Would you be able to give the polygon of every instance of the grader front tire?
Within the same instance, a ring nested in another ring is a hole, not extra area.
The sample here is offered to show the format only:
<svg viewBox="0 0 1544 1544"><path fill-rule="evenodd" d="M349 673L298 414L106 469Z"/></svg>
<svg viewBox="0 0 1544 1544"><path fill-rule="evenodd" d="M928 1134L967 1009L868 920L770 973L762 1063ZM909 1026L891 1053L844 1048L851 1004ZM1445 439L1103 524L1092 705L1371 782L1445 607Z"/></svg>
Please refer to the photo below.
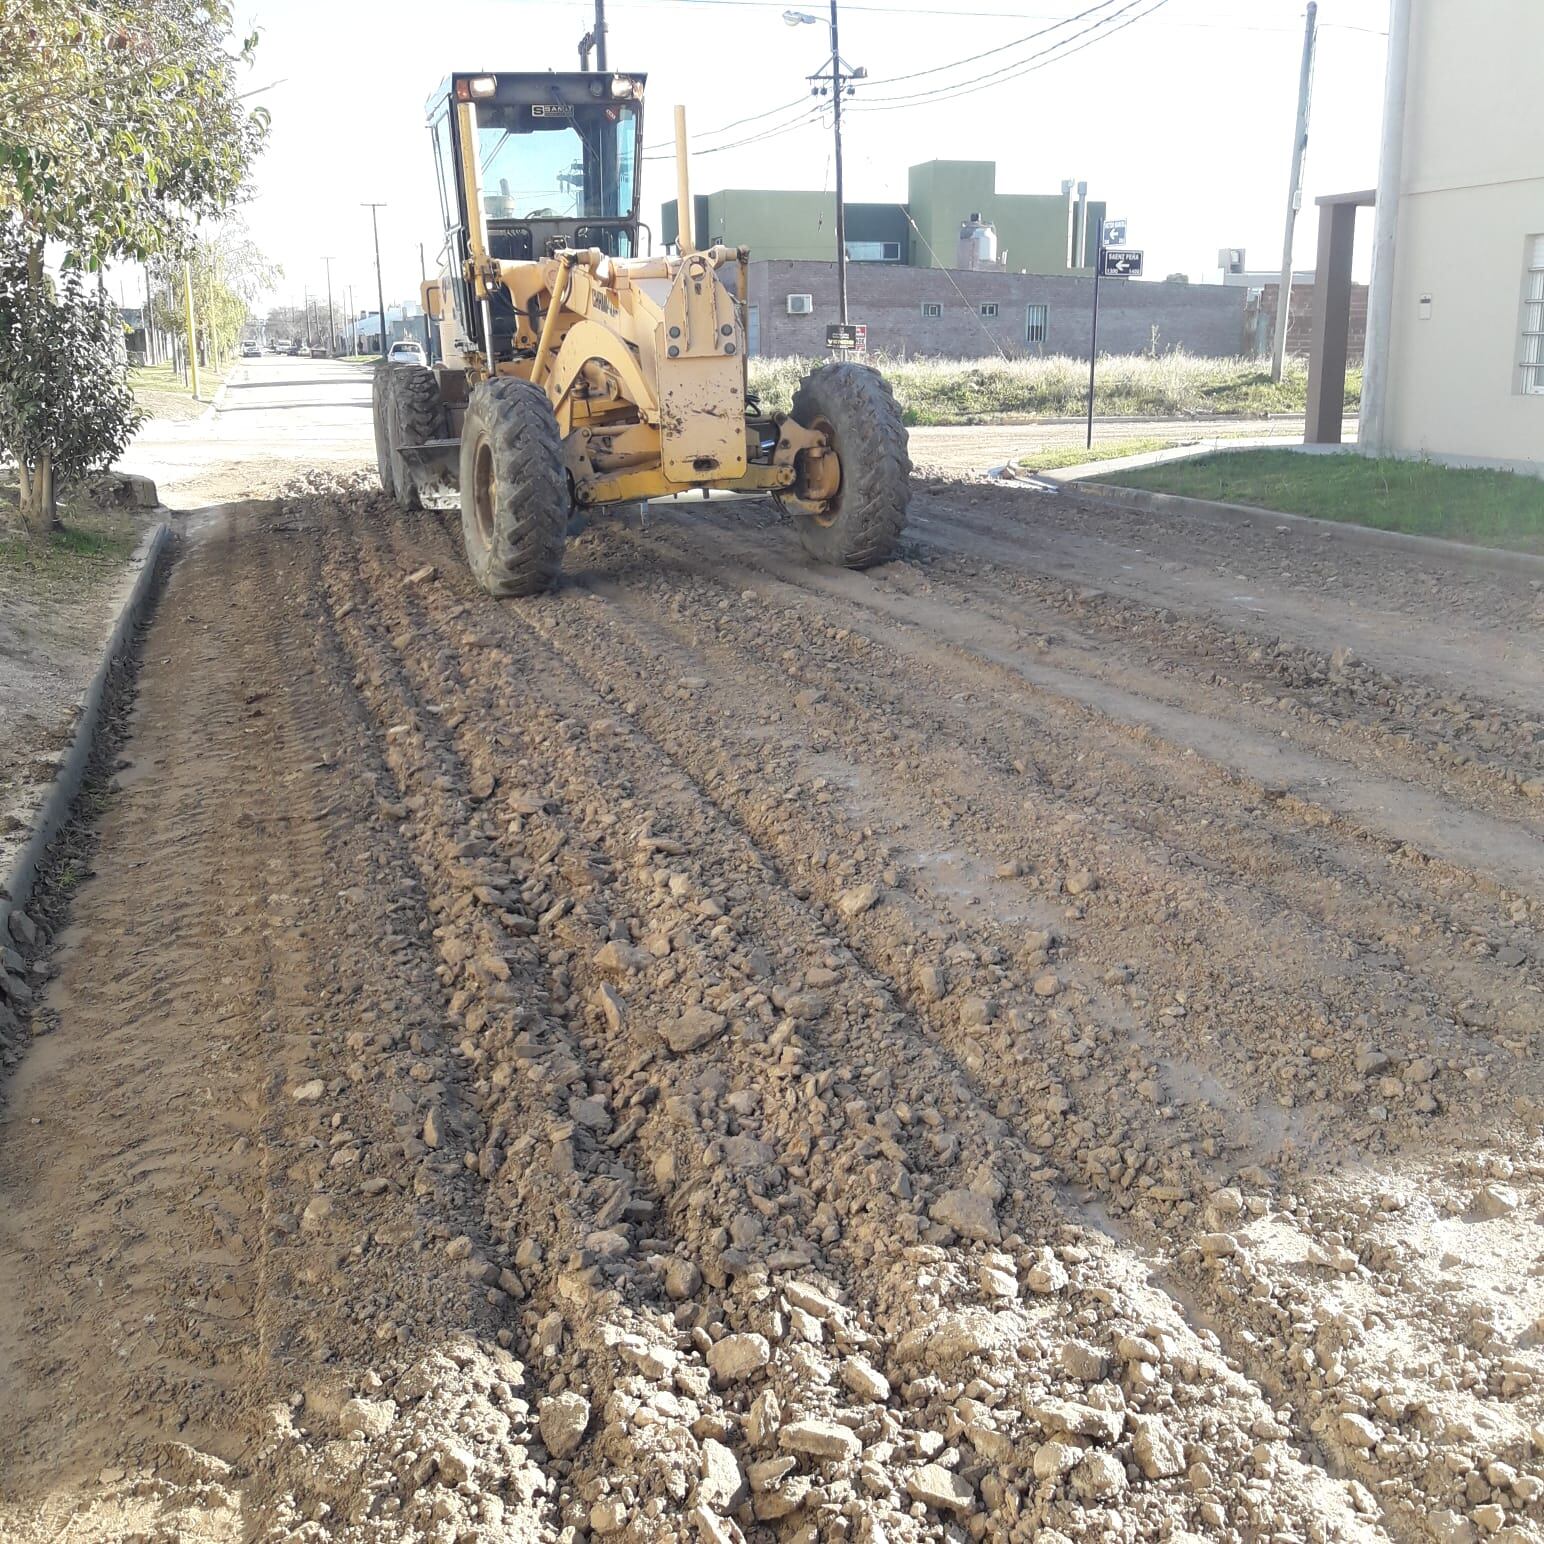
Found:
<svg viewBox="0 0 1544 1544"><path fill-rule="evenodd" d="M805 550L819 562L862 569L891 557L905 523L910 471L906 432L889 384L872 368L848 360L820 366L802 381L792 401L792 417L801 425L822 430L840 461L839 489L818 512L793 505L794 522Z"/></svg>
<svg viewBox="0 0 1544 1544"><path fill-rule="evenodd" d="M499 598L531 596L550 588L560 571L571 499L562 443L553 409L541 387L516 377L498 377L481 382L472 393L462 430L460 486L463 532L470 566L481 587Z"/></svg>
<svg viewBox="0 0 1544 1544"><path fill-rule="evenodd" d="M383 491L389 496L396 496L391 451L392 445L390 419L391 366L383 362L375 366L372 388L372 419L379 477Z"/></svg>
<svg viewBox="0 0 1544 1544"><path fill-rule="evenodd" d="M444 402L433 370L422 366L381 366L386 372L387 422L392 483L398 503L407 512L422 510L423 505L411 467L400 453L400 447L421 445L444 437L446 425Z"/></svg>

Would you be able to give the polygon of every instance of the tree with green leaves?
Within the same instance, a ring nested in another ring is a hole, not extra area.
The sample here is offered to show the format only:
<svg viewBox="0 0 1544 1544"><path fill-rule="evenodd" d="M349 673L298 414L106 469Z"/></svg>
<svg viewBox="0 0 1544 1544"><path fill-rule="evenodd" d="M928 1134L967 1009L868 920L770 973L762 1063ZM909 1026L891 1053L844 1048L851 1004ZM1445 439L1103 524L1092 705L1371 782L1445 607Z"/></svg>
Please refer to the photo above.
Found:
<svg viewBox="0 0 1544 1544"><path fill-rule="evenodd" d="M123 383L119 349L81 353L51 347L27 357L16 351L43 348L37 329L51 304L70 313L52 317L73 339L96 323L71 300L90 286L73 286L69 274L117 258L180 257L192 248L199 221L221 214L237 200L267 128L266 115L242 103L239 76L251 60L257 37L233 39L234 12L228 0L2 0L0 11L0 221L23 255L9 314L26 319L7 326L0 340L0 448L22 467L22 519L33 530L53 525L55 473L103 465L121 450L121 424L109 424L94 446L9 438L20 423L55 426L47 432L64 435L68 416L62 369L87 369L95 379L71 390L103 402L113 395L109 375ZM50 243L58 254L59 282L50 281L43 260ZM31 396L40 389L56 394L43 402Z"/></svg>
<svg viewBox="0 0 1544 1544"><path fill-rule="evenodd" d="M140 419L119 360L123 347L123 327L117 312L100 285L77 268L64 270L57 282L37 270L37 250L12 227L0 226L0 443L17 465L21 509L37 516L27 523L39 529L53 523L56 486L98 469L121 454Z"/></svg>
<svg viewBox="0 0 1544 1544"><path fill-rule="evenodd" d="M153 306L154 323L166 331L178 331L183 325L183 261L187 263L192 286L201 363L216 365L232 356L254 301L280 277L281 268L267 261L239 222L232 222L196 239L181 259L152 263L153 293L159 298Z"/></svg>

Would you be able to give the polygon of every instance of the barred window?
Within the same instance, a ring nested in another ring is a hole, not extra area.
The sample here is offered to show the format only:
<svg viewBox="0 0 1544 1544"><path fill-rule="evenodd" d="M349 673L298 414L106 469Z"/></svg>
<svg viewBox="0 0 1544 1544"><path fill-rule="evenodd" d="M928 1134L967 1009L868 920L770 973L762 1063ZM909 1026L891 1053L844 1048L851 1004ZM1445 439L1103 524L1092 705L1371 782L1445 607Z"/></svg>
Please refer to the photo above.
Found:
<svg viewBox="0 0 1544 1544"><path fill-rule="evenodd" d="M921 314L923 318L937 319L943 316L943 305L938 302L921 302Z"/></svg>
<svg viewBox="0 0 1544 1544"><path fill-rule="evenodd" d="M1031 304L1026 307L1026 340L1030 343L1042 343L1048 340L1048 306L1044 304Z"/></svg>
<svg viewBox="0 0 1544 1544"><path fill-rule="evenodd" d="M1528 239L1521 331L1521 390L1526 394L1544 395L1544 235L1535 235Z"/></svg>
<svg viewBox="0 0 1544 1544"><path fill-rule="evenodd" d="M980 317L989 319L996 318L999 313L998 303L994 302L979 303L978 309Z"/></svg>

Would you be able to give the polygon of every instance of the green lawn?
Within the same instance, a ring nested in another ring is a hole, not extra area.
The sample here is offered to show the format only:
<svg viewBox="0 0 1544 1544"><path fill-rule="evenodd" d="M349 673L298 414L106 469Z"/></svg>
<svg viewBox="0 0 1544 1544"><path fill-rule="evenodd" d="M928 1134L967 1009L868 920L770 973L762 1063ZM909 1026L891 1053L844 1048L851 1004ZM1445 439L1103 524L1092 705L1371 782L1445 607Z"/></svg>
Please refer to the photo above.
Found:
<svg viewBox="0 0 1544 1544"><path fill-rule="evenodd" d="M201 402L193 397L191 387L181 372L167 362L155 365L129 368L129 382L137 403L149 417L178 420L196 419L203 413L224 380L226 372L222 369L201 368L199 374Z"/></svg>
<svg viewBox="0 0 1544 1544"><path fill-rule="evenodd" d="M1210 455L1112 474L1092 481L1239 504L1494 547L1544 553L1544 480L1492 470L1451 468L1428 462L1372 459L1354 454L1309 455L1287 450L1261 449Z"/></svg>
<svg viewBox="0 0 1544 1544"><path fill-rule="evenodd" d="M987 360L928 358L899 361L875 355L870 362L889 380L907 425L957 425L1014 422L1037 418L1078 417L1087 410L1088 362L1063 355ZM1097 372L1096 413L1101 416L1207 419L1227 416L1302 415L1306 405L1306 363L1288 359L1282 382L1272 382L1268 366L1252 358L1218 359L1170 353L1158 355L1101 356ZM787 410L801 377L826 360L758 357L750 360L750 387L765 411ZM1348 371L1345 401L1354 417L1360 396L1360 370Z"/></svg>
<svg viewBox="0 0 1544 1544"><path fill-rule="evenodd" d="M38 538L22 533L15 514L16 485L14 473L0 474L0 591L58 601L71 599L114 575L133 554L140 533L133 510L125 507L102 507L93 500L90 489L76 489L61 496L59 513L65 529Z"/></svg>
<svg viewBox="0 0 1544 1544"><path fill-rule="evenodd" d="M1015 463L1021 468L1031 471L1047 471L1112 460L1174 448L1186 442L1172 438L1139 437L1124 440L1097 442L1091 449L1082 444L1046 446L1024 455Z"/></svg>

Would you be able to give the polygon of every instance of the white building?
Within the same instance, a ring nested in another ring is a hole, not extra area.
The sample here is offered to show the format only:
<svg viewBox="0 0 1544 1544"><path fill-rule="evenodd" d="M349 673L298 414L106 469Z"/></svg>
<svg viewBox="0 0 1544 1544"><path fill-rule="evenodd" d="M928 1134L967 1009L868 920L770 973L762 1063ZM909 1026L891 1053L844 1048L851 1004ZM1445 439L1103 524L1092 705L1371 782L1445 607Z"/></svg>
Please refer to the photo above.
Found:
<svg viewBox="0 0 1544 1544"><path fill-rule="evenodd" d="M1360 438L1363 446L1381 452L1544 472L1544 31L1544 0L1392 0L1388 72Z"/></svg>
<svg viewBox="0 0 1544 1544"><path fill-rule="evenodd" d="M383 352L379 310L362 311L357 318L345 318L340 329L347 352L353 354ZM387 344L405 339L425 345L427 336L422 306L389 303L386 309L387 329Z"/></svg>

